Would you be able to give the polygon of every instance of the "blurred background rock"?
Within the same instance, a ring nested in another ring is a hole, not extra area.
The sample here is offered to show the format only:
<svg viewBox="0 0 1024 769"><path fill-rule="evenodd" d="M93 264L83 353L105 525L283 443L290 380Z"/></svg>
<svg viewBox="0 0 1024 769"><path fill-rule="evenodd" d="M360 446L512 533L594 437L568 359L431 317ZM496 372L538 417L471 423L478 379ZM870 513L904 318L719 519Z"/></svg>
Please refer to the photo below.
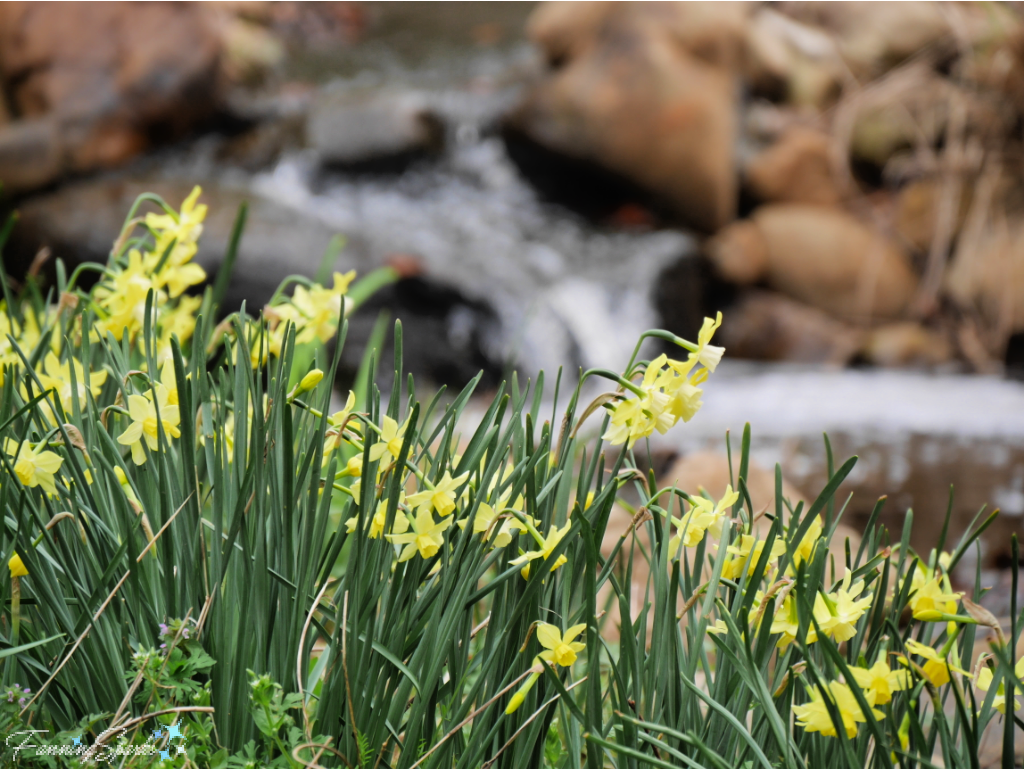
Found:
<svg viewBox="0 0 1024 769"><path fill-rule="evenodd" d="M807 494L823 481L825 458L818 435L827 428L838 453L861 454L850 521L866 515L878 494L890 494L890 521L913 506L922 548L933 538L953 482L957 529L985 503L1002 506L1004 516L987 534L980 563L996 577L1007 564L1009 532L1024 530L1024 389L1011 378L1024 376L1024 32L1019 6L1009 3L234 3L3 4L0 8L0 169L4 207L21 215L3 259L16 279L46 250L70 262L104 259L133 198L151 189L177 204L199 182L211 211L198 259L214 276L240 201L252 203L229 304L259 308L288 273L314 274L336 234L346 239L338 264L364 271L390 263L404 276L352 320L342 377L351 377L380 311L404 319L408 366L425 385L462 385L482 368L489 388L512 372L623 366L640 331L657 325L692 337L704 315L725 312L721 336L731 357L706 393L707 414L654 445L665 456L723 447L722 433L751 419L762 465L786 458L790 480Z"/></svg>

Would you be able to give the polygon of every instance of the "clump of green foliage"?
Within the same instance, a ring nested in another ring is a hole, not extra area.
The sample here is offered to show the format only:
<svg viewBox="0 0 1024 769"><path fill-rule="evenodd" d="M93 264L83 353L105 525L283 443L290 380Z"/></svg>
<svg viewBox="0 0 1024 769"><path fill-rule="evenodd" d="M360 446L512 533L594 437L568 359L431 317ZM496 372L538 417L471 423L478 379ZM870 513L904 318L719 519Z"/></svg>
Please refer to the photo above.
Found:
<svg viewBox="0 0 1024 769"><path fill-rule="evenodd" d="M514 377L470 417L475 381L453 397L441 391L424 404L403 372L401 324L395 326L393 375L385 398L375 383L372 359L340 409L331 394L349 312L391 276L334 273L331 286L293 277L256 318L241 310L213 324L245 219L242 209L223 272L201 297L185 293L206 278L193 260L205 210L192 195L178 211L147 195L131 211L106 265L81 265L68 278L61 264L48 296L33 282L16 298L1 274L0 549L10 566L0 624L0 725L5 763L28 766L81 766L108 760L122 766L450 768L603 767L975 767L982 743L995 735L1010 767L1024 661L1013 659L1022 624L1015 605L1006 628L979 606L980 573L971 597L953 590L950 574L992 518L986 518L945 553L945 528L934 552L920 557L909 548L910 516L897 543L877 524L880 502L860 542L828 552L841 514L834 496L855 460L835 469L815 502L791 507L782 497L779 470L774 510L754 511L746 487L750 430L744 433L733 483L720 500L658 483L639 469L647 437L694 418L723 350L710 344L721 318L707 320L695 344L661 331L648 332L682 354L641 360L641 344L624 372L584 371L559 413L560 379L546 400L543 374L524 386ZM617 504L636 512L629 531L608 531ZM604 378L610 391L581 405L584 382ZM639 558L648 566L639 606L631 586ZM622 627L607 628L605 595L617 605ZM979 624L995 637L981 656L974 655ZM100 278L88 291L77 283L90 270Z"/></svg>

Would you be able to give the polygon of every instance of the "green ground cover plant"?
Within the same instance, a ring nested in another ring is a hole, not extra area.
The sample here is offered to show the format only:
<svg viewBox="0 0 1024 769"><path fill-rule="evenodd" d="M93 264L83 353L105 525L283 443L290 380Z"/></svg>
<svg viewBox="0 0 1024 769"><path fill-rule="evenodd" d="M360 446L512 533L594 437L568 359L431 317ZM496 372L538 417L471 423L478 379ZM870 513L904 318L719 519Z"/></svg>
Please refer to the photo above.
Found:
<svg viewBox="0 0 1024 769"><path fill-rule="evenodd" d="M473 381L459 393L420 398L413 378L403 374L401 323L394 326L395 355L385 396L377 385L382 362L368 357L348 398L331 400L348 314L394 275L325 273L320 281L291 277L257 316L242 308L215 323L246 216L241 210L224 268L202 295L190 295L207 277L193 259L205 212L196 191L178 210L146 195L131 209L106 265L56 266L56 282L46 293L32 276L19 293L4 275L0 328L0 549L11 575L2 582L0 722L4 766L495 768L558 767L977 767L983 739L1001 740L1002 766L1012 768L1024 660L1013 658L1022 625L1015 604L1007 627L979 606L981 573L970 596L953 591L949 576L993 517L985 515L947 551L946 528L930 554L910 550L911 514L897 542L877 523L880 501L860 543L828 550L844 508L835 494L856 460L835 467L817 499L793 506L782 499L779 469L773 510L753 510L746 487L749 427L736 448L734 483L718 501L696 489L660 488L643 461L648 437L694 418L724 350L710 343L722 317L706 320L695 344L663 331L647 332L674 352L643 361L641 340L625 372L583 371L569 390L512 378L480 406ZM634 514L609 556L601 553L616 505ZM633 568L642 558L648 565L639 603L633 597ZM580 403L585 381L606 381L607 393ZM607 627L612 602L623 619L621 629ZM993 638L977 656L979 629Z"/></svg>

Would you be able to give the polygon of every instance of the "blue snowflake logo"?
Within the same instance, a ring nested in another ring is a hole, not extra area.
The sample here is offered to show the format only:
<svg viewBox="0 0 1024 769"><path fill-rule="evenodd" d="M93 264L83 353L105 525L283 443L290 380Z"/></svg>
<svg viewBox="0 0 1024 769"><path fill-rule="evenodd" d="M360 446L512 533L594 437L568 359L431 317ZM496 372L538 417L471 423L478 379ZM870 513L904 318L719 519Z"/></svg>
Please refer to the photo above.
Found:
<svg viewBox="0 0 1024 769"><path fill-rule="evenodd" d="M185 754L184 737L180 730L179 726L176 724L164 729L157 729L152 732L154 741L158 741L166 737L167 742L164 748L158 752L161 760L168 760L172 757L171 740L177 737L182 739L182 744L179 744L173 752L176 754Z"/></svg>

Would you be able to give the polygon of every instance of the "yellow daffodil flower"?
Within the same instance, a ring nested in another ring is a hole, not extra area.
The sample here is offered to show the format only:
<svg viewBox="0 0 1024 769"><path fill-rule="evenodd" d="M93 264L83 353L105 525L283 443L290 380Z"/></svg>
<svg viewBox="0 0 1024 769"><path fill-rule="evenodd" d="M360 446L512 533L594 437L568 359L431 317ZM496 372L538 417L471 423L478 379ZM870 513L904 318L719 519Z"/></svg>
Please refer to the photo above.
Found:
<svg viewBox="0 0 1024 769"><path fill-rule="evenodd" d="M196 313L202 305L202 297L181 296L173 308L162 307L159 317L160 336L158 343L158 362L162 363L165 358L170 356L171 352L170 340L173 336L177 336L179 343L183 345L192 337L196 323Z"/></svg>
<svg viewBox="0 0 1024 769"><path fill-rule="evenodd" d="M528 528L516 517L506 514L501 523L493 542L494 547L502 548L511 543L512 538ZM493 524L498 518L498 514L491 505L481 502L478 506L476 514L473 519L473 533L488 536ZM458 520L458 525L464 529L468 523L468 519ZM499 503L500 507L506 507Z"/></svg>
<svg viewBox="0 0 1024 769"><path fill-rule="evenodd" d="M439 522L434 522L432 513L426 508L420 507L411 523L413 531L407 533L391 534L386 535L387 539L393 543L406 545L398 559L399 562L407 561L419 553L422 558L428 559L434 556L444 544L443 533L452 523L453 518L445 517Z"/></svg>
<svg viewBox="0 0 1024 769"><path fill-rule="evenodd" d="M913 612L914 619L925 621L941 621L945 614L956 614L957 604L963 594L950 592L943 589L941 578L936 576L915 587L909 598L908 602ZM921 572L915 571L915 578Z"/></svg>
<svg viewBox="0 0 1024 769"><path fill-rule="evenodd" d="M586 630L587 625L583 623L572 626L563 635L557 626L546 623L540 623L537 627L537 638L545 650L540 653L538 657L558 666L569 667L576 661L577 653L586 648L584 643L573 641L577 636Z"/></svg>
<svg viewBox="0 0 1024 769"><path fill-rule="evenodd" d="M426 489L412 495L408 498L408 504L412 507L419 507L437 511L442 516L450 515L456 509L454 491L465 482L469 474L465 473L453 479L447 470L441 480L431 489Z"/></svg>
<svg viewBox="0 0 1024 769"><path fill-rule="evenodd" d="M994 677L992 668L984 665L979 672L976 681L977 689L988 693ZM1024 657L1020 657L1014 668L1014 674L1017 680L1013 682L1015 696L1017 690L1024 690ZM1006 715L1005 684L1005 678L999 685L994 703L994 707L1002 714ZM1014 695L1013 702L1014 711L1020 710L1020 704Z"/></svg>
<svg viewBox="0 0 1024 769"><path fill-rule="evenodd" d="M573 640L586 629L586 624L580 624L570 627L563 636L558 627L547 623L539 623L537 627L537 638L545 650L535 657L533 671L521 688L513 695L505 712L510 715L521 706L526 696L538 679L542 669L538 661L542 659L556 666L570 666L575 662L577 653L585 649L585 644Z"/></svg>
<svg viewBox="0 0 1024 769"><path fill-rule="evenodd" d="M546 560L571 528L571 522L567 522L560 530L557 526L552 526L541 545L541 549L529 551L510 561L512 565L526 564L521 573L524 578L529 578L530 570L530 561L539 559ZM553 572L569 561L564 554L558 557L549 570Z"/></svg>
<svg viewBox="0 0 1024 769"><path fill-rule="evenodd" d="M336 412L328 417L328 426L325 436L324 451L322 465L325 469L331 460L332 454L346 442L344 435L345 429L353 429L354 425L349 419L356 402L356 394L350 390L344 408ZM361 473L362 458L358 457L359 472L348 472L349 475L357 476Z"/></svg>
<svg viewBox="0 0 1024 769"><path fill-rule="evenodd" d="M728 628L723 619L717 619L713 625L707 627L706 632L712 634L728 634Z"/></svg>
<svg viewBox="0 0 1024 769"><path fill-rule="evenodd" d="M28 576L29 573L20 556L16 552L9 560L9 567L11 578L18 578Z"/></svg>
<svg viewBox="0 0 1024 769"><path fill-rule="evenodd" d="M118 342L127 328L130 339L143 328L147 295L150 290L157 288L147 273L142 254L134 249L129 252L127 267L119 270L93 290L99 305L106 313L106 317L98 321L96 325L98 330L110 332ZM154 307L159 306L167 299L159 290L155 296Z"/></svg>
<svg viewBox="0 0 1024 769"><path fill-rule="evenodd" d="M726 579L738 579L742 574L749 555L749 567L752 571L761 558L766 541L758 539L752 535L745 534L740 536L739 545L728 547L727 552L735 556L735 557L723 564L722 577ZM777 562L777 560L786 550L785 543L780 537L776 537L768 558L768 566Z"/></svg>
<svg viewBox="0 0 1024 769"><path fill-rule="evenodd" d="M846 641L856 636L856 629L855 625L872 604L873 594L857 599L864 588L863 580L850 587L851 575L848 573L839 589L832 595L826 597L826 604L829 604L830 615L823 623L819 620L822 630L831 637L840 642Z"/></svg>
<svg viewBox="0 0 1024 769"><path fill-rule="evenodd" d="M405 514L399 509L396 514L391 532L385 532L386 518L388 499L382 499L378 503L375 513L368 522L368 538L375 539L386 533L395 534L403 534L407 532L409 527L409 521ZM348 533L353 533L358 523L358 516L353 516L345 521ZM403 491L399 497L399 506L405 504L405 495Z"/></svg>
<svg viewBox="0 0 1024 769"><path fill-rule="evenodd" d="M790 594L784 599L773 620L770 632L774 634L783 634L777 645L781 650L795 641L799 628L799 615L794 597ZM822 595L818 593L815 597L813 609L813 615L819 626L823 626L832 616ZM818 638L813 622L808 624L805 643L810 644L816 642Z"/></svg>
<svg viewBox="0 0 1024 769"><path fill-rule="evenodd" d="M10 461L19 480L26 488L40 487L49 495L55 495L57 491L55 484L55 476L63 462L63 458L54 452L45 449L45 444L41 443L34 447L29 443L6 438L4 442L4 450L11 457Z"/></svg>
<svg viewBox="0 0 1024 769"><path fill-rule="evenodd" d="M43 365L43 372L39 373L39 379L44 389L55 391L55 396L60 402L65 414L71 414L73 410L73 401L76 395L80 409L85 409L87 402L87 394L91 394L93 398L97 397L107 377L107 371L90 372L87 379L82 363L73 358L61 364L55 354L51 352L46 355ZM73 365L76 390L72 391L71 369Z"/></svg>
<svg viewBox="0 0 1024 769"><path fill-rule="evenodd" d="M715 540L721 536L723 521L727 516L730 508L735 504L739 497L738 493L732 489L731 485L727 485L726 491L717 503L700 496L693 496L691 510L680 519L673 517L672 521L676 528L676 534L670 539L669 546L670 557L675 557L679 554L680 544L693 548L700 543L707 531Z"/></svg>
<svg viewBox="0 0 1024 769"><path fill-rule="evenodd" d="M301 285L296 286L290 304L280 305L274 308L283 319L292 321L296 327L296 343L303 344L317 339L321 342L327 342L335 335L341 314L342 298L347 292L350 284L355 277L355 270L344 274L337 272L333 273L333 285L330 289L316 284L309 288Z"/></svg>
<svg viewBox="0 0 1024 769"><path fill-rule="evenodd" d="M891 670L883 656L871 668L865 668L853 666L849 668L857 684L866 692L873 692L875 705L882 705L891 701L893 692L907 690L913 681L908 670Z"/></svg>
<svg viewBox="0 0 1024 769"><path fill-rule="evenodd" d="M690 359L699 363L711 372L715 371L725 351L725 347L718 347L709 344L714 333L722 324L722 313L718 312L715 320L705 317L701 328L698 334L698 349L690 354Z"/></svg>
<svg viewBox="0 0 1024 769"><path fill-rule="evenodd" d="M926 677L934 686L940 687L950 682L951 670L968 676L967 672L958 667L947 659L943 659L935 649L912 639L906 642L906 649L913 654L925 658L925 663L921 666ZM900 658L905 661L905 657Z"/></svg>
<svg viewBox="0 0 1024 769"><path fill-rule="evenodd" d="M695 361L682 363L668 359L664 354L648 363L642 382L638 386L643 395L632 392L613 407L609 427L603 438L613 445L627 444L630 449L638 439L650 436L656 430L663 435L681 419L688 422L700 407L700 390L695 385L706 379L707 371L691 374Z"/></svg>
<svg viewBox="0 0 1024 769"><path fill-rule="evenodd" d="M156 391L156 403L140 395L134 394L129 396L128 401L129 412L132 423L117 439L118 443L131 447L133 461L137 466L146 462L146 456L142 445L143 439L152 451L159 450L158 423L160 423L166 436L176 438L180 436L178 425L180 421L179 407L169 403L169 392L161 383L154 386Z"/></svg>
<svg viewBox="0 0 1024 769"><path fill-rule="evenodd" d="M385 453L390 454L393 459L398 459L402 447L408 422L404 423L400 426L395 420L387 416L383 416L382 421L379 442L372 446L370 450L370 460L375 461L381 459ZM390 465L392 459L388 459L384 465Z"/></svg>
<svg viewBox="0 0 1024 769"><path fill-rule="evenodd" d="M819 732L824 736L838 737L835 725L825 703L824 696L828 697L839 712L847 737L852 739L858 733L858 724L867 721L867 716L862 710L854 694L848 685L837 681L831 681L826 693L819 687L807 690L812 702L792 707L797 719L797 723L808 732ZM863 693L868 705L870 715L880 721L885 715L874 708L875 700L875 693L866 689Z"/></svg>

